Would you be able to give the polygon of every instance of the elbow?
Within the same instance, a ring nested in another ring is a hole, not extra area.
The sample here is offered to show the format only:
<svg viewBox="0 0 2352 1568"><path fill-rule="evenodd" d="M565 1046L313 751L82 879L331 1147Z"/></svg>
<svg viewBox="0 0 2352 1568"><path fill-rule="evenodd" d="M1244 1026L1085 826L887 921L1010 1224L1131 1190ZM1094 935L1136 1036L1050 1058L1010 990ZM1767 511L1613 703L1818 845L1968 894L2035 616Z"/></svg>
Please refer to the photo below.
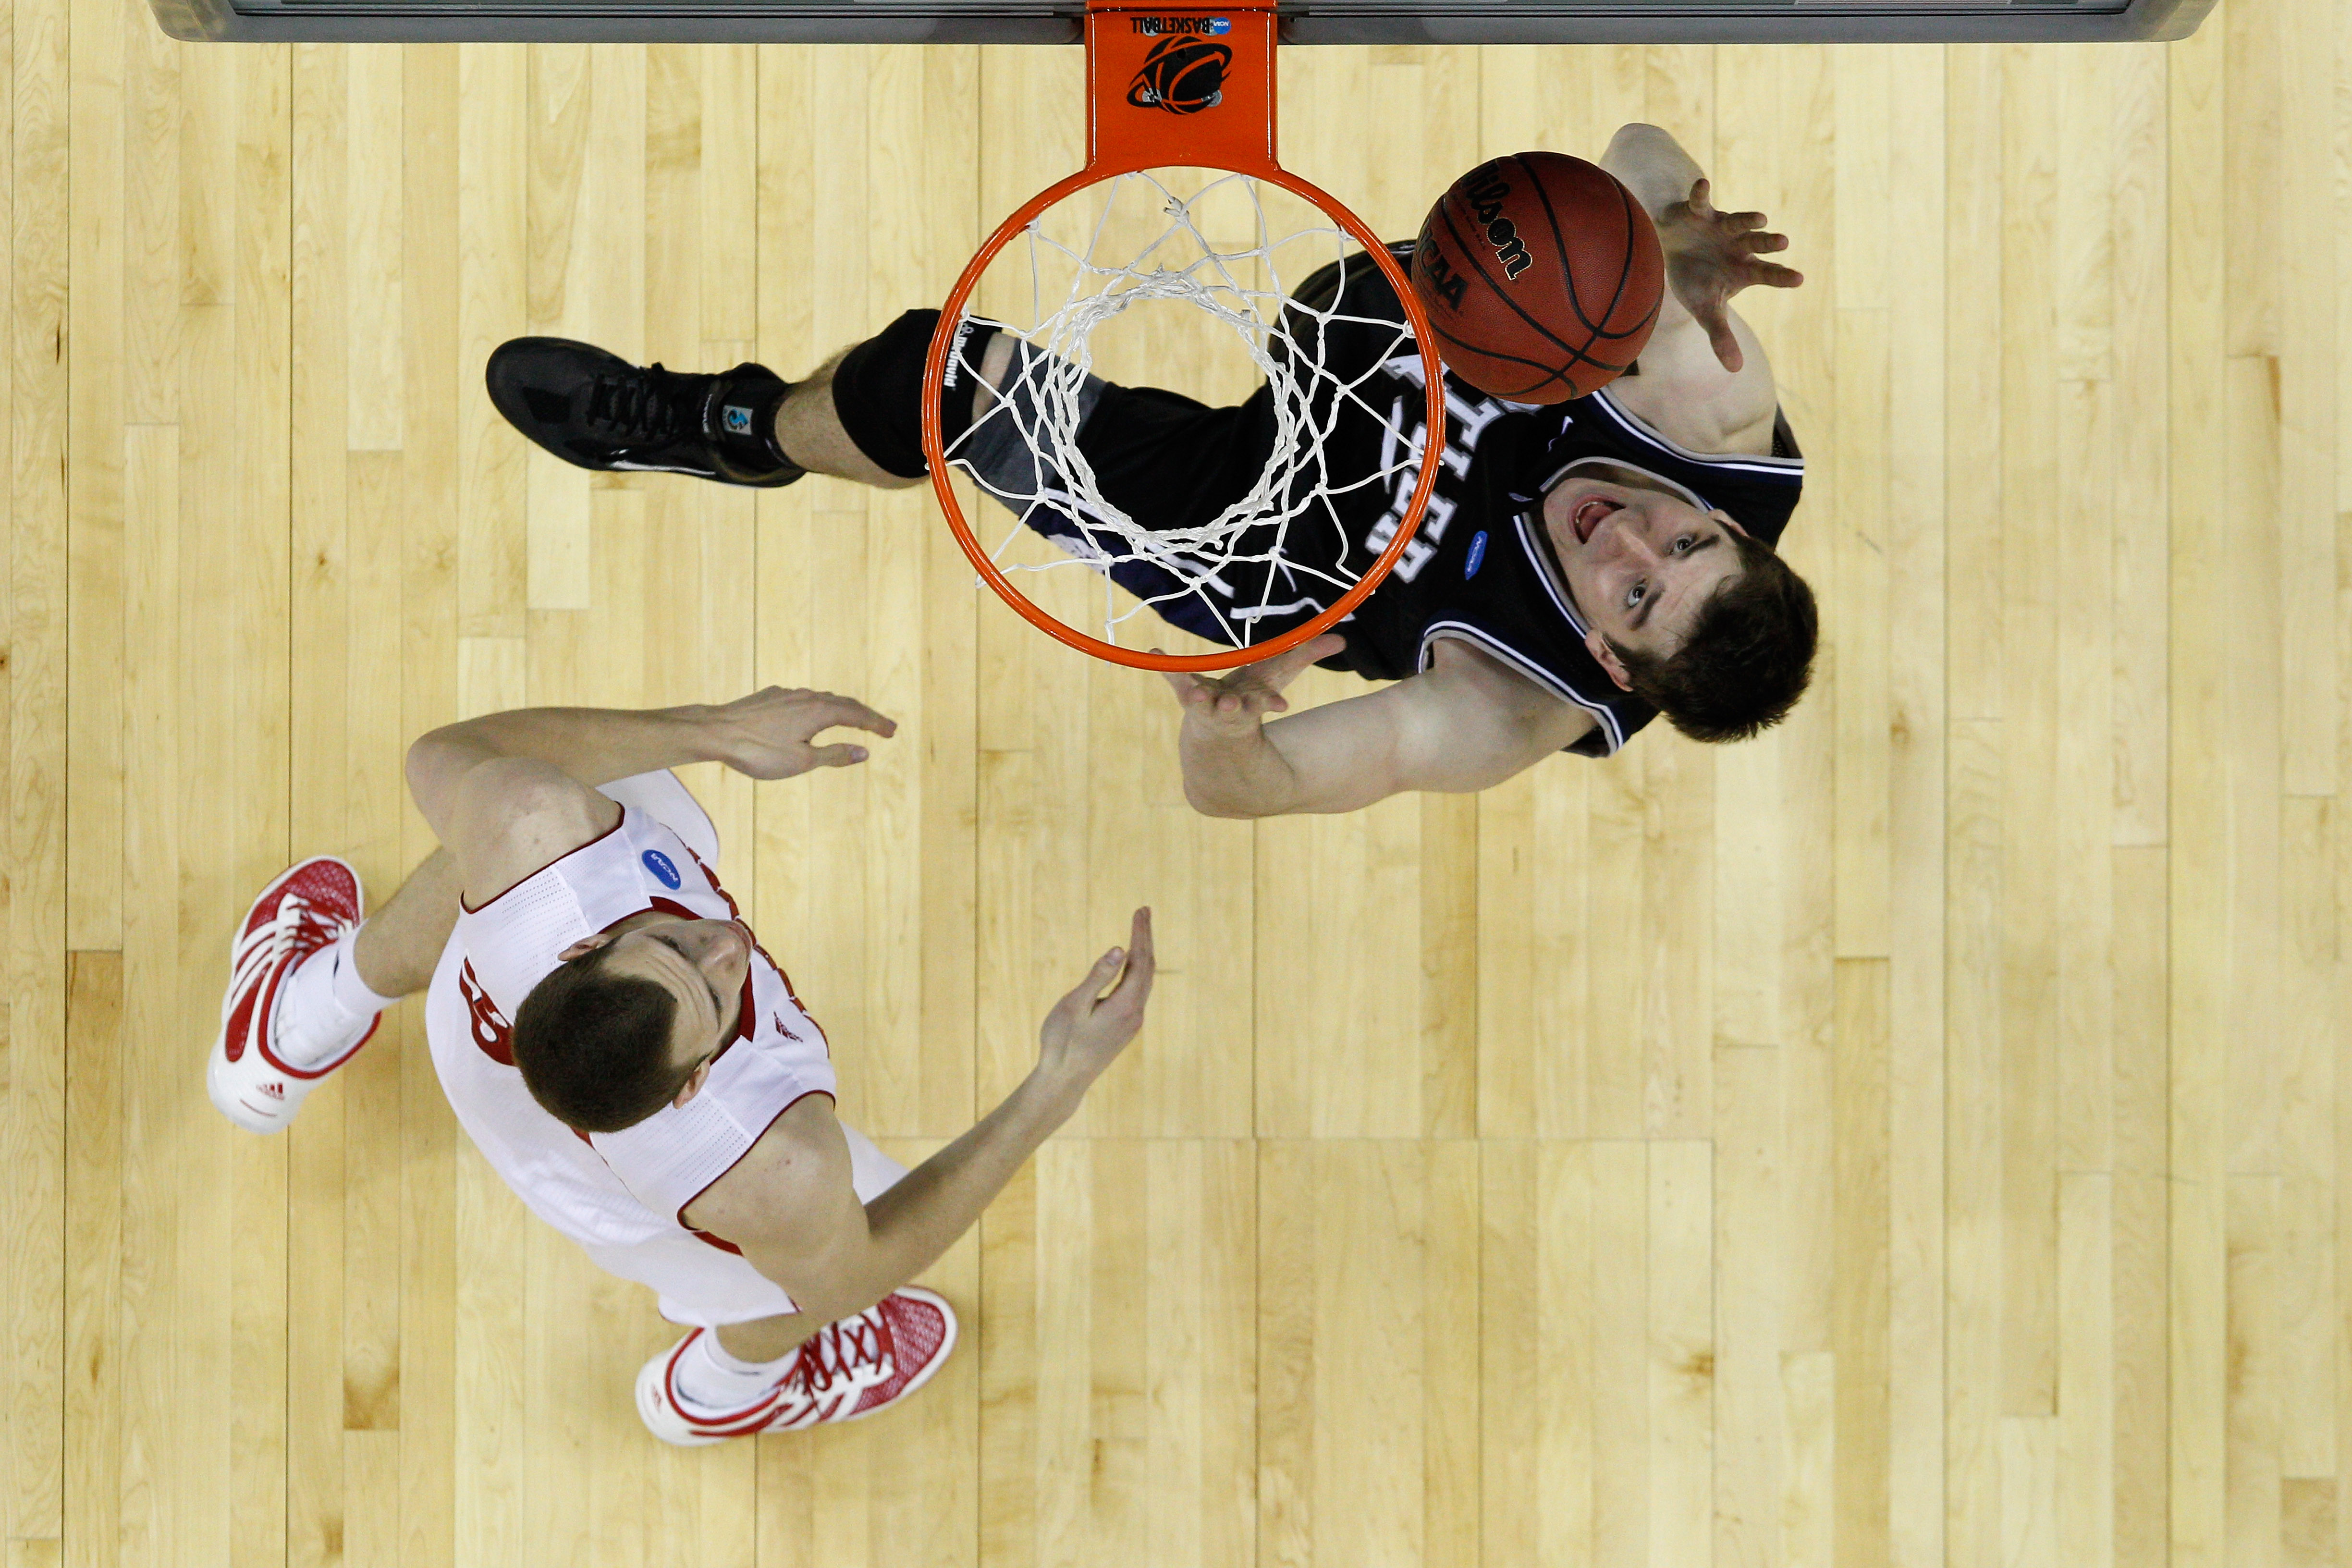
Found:
<svg viewBox="0 0 2352 1568"><path fill-rule="evenodd" d="M438 826L464 778L476 765L493 759L497 753L480 744L478 730L468 721L431 730L412 742L405 752L404 773L410 796L429 822Z"/></svg>
<svg viewBox="0 0 2352 1568"><path fill-rule="evenodd" d="M1188 783L1185 794L1188 804L1200 815L1213 818L1230 820L1253 820L1274 814L1241 802L1220 799L1206 792L1192 788Z"/></svg>
<svg viewBox="0 0 2352 1568"><path fill-rule="evenodd" d="M405 751L404 771L404 781L412 799L421 802L424 797L425 782L431 775L433 761L440 749L440 731L435 730L416 739Z"/></svg>

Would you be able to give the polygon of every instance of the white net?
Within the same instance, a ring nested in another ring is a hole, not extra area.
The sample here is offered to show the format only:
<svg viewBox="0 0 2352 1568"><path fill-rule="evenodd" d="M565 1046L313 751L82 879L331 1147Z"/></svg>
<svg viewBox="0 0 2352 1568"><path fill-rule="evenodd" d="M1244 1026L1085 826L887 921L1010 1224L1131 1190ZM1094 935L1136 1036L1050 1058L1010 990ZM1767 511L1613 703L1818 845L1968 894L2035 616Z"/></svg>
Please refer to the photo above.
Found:
<svg viewBox="0 0 2352 1568"><path fill-rule="evenodd" d="M1423 462L1419 416L1398 417L1397 374L1422 380L1412 332L1373 262L1328 215L1285 189L1239 174L1159 169L1092 184L1041 216L996 257L965 314L997 328L998 392L974 392L971 425L948 443L949 457L1015 516L999 533L980 515L970 520L1001 570L1056 581L1019 580L1026 596L1070 626L1127 647L1165 639L1155 621L1128 626L1144 611L1215 641L1244 648L1301 623L1351 588L1394 534ZM1082 443L1079 431L1107 393L1103 384L1174 391L1204 405L1193 416L1168 398L1107 459L1102 438ZM1193 449L1132 460L1139 430Z"/></svg>

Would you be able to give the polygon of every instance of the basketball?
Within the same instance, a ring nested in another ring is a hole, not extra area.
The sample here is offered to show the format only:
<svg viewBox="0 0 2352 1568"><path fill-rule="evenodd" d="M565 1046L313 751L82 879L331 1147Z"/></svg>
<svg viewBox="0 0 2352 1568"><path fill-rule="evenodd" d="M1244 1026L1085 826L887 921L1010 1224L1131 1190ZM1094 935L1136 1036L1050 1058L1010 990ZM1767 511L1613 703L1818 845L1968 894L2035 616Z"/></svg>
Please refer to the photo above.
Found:
<svg viewBox="0 0 2352 1568"><path fill-rule="evenodd" d="M1588 395L1615 378L1639 355L1655 322L1664 282L1663 253L1651 217L1621 182L1591 162L1541 150L1491 160L1461 177L1433 206L1418 237L1411 279L1439 338L1439 353L1451 372L1488 395L1520 403L1552 404Z"/></svg>

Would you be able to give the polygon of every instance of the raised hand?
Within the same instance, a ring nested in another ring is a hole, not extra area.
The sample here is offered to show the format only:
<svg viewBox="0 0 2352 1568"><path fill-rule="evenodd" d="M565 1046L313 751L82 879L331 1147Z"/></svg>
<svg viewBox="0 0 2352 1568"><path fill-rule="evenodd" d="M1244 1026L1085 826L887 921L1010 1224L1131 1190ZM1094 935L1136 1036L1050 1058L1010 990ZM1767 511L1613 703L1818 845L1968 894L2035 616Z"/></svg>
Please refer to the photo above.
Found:
<svg viewBox="0 0 2352 1568"><path fill-rule="evenodd" d="M1116 946L1104 954L1075 989L1056 1003L1041 1026L1039 1070L1067 1092L1081 1094L1139 1031L1156 968L1150 910L1147 906L1133 912L1129 945L1123 951Z"/></svg>
<svg viewBox="0 0 2352 1568"><path fill-rule="evenodd" d="M1167 672L1164 676L1183 709L1188 721L1198 722L1221 732L1240 733L1257 728L1265 714L1288 710L1282 691L1311 664L1342 651L1347 642L1339 634L1327 633L1279 656L1246 666L1223 678L1188 672Z"/></svg>
<svg viewBox="0 0 2352 1568"><path fill-rule="evenodd" d="M733 701L704 710L712 758L756 779L772 780L792 777L821 766L847 766L866 760L866 748L845 742L816 747L812 739L823 731L838 726L856 727L887 738L895 733L896 722L852 698L820 691L771 687Z"/></svg>
<svg viewBox="0 0 2352 1568"><path fill-rule="evenodd" d="M1766 216L1759 212L1722 213L1711 205L1711 182L1702 177L1692 185L1688 198L1667 206L1655 220L1664 255L1668 282L1677 299L1707 334L1717 358L1727 371L1738 372L1745 361L1728 321L1727 306L1733 295L1752 285L1791 289L1803 283L1802 274L1762 257L1788 248L1787 236L1765 230Z"/></svg>

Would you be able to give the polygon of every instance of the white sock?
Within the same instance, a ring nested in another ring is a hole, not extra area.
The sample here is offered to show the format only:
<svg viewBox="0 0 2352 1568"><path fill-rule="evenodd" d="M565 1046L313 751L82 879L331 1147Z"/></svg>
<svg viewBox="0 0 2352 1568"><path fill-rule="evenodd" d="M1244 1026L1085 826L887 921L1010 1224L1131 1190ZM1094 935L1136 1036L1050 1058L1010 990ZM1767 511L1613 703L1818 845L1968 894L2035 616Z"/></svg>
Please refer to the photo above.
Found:
<svg viewBox="0 0 2352 1568"><path fill-rule="evenodd" d="M347 1011L357 1016L366 1016L394 1005L400 998L384 996L373 991L361 979L355 960L356 942L366 922L362 922L323 951L336 955L332 984L334 996Z"/></svg>
<svg viewBox="0 0 2352 1568"><path fill-rule="evenodd" d="M705 1331L679 1359L673 1374L673 1389L683 1402L712 1414L721 1414L751 1405L785 1375L799 1349L770 1363L743 1363L724 1350L715 1331Z"/></svg>
<svg viewBox="0 0 2352 1568"><path fill-rule="evenodd" d="M356 929L301 961L281 985L270 1036L270 1050L292 1068L311 1068L350 1049L377 1014L397 1000L379 995L361 983L352 955Z"/></svg>

